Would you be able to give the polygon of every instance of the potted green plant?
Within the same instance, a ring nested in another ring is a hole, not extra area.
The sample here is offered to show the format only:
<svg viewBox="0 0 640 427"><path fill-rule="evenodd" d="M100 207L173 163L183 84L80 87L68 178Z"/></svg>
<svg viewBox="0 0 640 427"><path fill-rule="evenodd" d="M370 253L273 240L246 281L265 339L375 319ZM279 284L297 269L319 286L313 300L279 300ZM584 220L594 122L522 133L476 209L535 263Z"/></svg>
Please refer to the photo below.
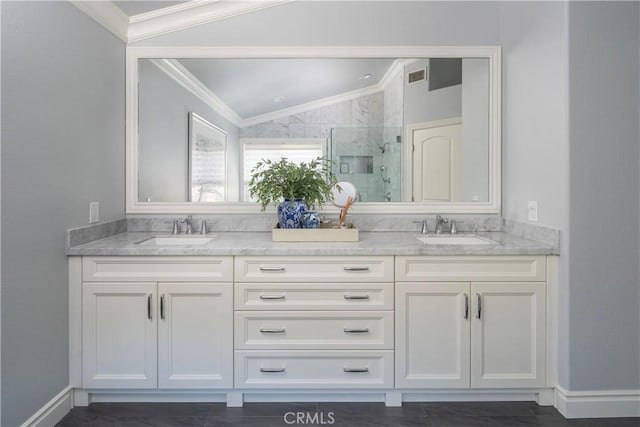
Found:
<svg viewBox="0 0 640 427"><path fill-rule="evenodd" d="M319 157L308 162L295 163L285 158L275 161L263 158L251 171L252 175L248 186L250 195L260 203L263 211L271 203L278 204L278 221L281 228L300 228L302 216L309 208L313 209L317 205L321 205L330 195L330 190L337 180L330 167L330 162L325 158Z"/></svg>

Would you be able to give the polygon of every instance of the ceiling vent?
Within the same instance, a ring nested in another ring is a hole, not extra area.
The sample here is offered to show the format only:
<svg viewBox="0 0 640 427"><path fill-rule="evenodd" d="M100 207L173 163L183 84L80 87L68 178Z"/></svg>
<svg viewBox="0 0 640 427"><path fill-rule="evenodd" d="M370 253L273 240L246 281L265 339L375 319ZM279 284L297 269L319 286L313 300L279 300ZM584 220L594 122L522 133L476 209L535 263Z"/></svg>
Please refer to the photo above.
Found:
<svg viewBox="0 0 640 427"><path fill-rule="evenodd" d="M428 69L424 68L419 70L411 72L408 75L408 83L412 83L420 81L426 80L427 76L427 70Z"/></svg>

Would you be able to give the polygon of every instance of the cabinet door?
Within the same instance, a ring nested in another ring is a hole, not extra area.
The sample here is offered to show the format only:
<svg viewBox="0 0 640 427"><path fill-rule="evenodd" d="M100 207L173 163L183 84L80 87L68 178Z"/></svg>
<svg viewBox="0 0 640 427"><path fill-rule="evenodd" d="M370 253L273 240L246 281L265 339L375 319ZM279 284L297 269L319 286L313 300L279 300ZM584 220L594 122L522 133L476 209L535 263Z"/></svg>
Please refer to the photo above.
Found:
<svg viewBox="0 0 640 427"><path fill-rule="evenodd" d="M470 387L470 311L469 293L470 287L468 283L404 283L397 284L396 299L397 303L396 320L396 388L447 388Z"/></svg>
<svg viewBox="0 0 640 427"><path fill-rule="evenodd" d="M157 387L157 328L155 308L156 300L156 283L84 283L83 291L83 388L134 388L141 389Z"/></svg>
<svg viewBox="0 0 640 427"><path fill-rule="evenodd" d="M545 342L546 291L544 283L471 283L472 299L472 377L471 386L475 388L495 388L540 387L545 385L546 353Z"/></svg>
<svg viewBox="0 0 640 427"><path fill-rule="evenodd" d="M158 330L159 358L159 388L231 388L233 384L233 317L232 283L160 283L158 287L160 296L159 307L160 318Z"/></svg>

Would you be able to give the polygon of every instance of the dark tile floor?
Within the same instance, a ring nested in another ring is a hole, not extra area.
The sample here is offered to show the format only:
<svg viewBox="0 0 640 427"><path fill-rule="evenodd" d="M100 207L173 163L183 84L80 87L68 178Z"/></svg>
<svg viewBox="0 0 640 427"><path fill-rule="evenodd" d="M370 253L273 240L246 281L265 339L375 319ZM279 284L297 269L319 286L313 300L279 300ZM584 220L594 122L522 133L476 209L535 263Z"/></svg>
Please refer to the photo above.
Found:
<svg viewBox="0 0 640 427"><path fill-rule="evenodd" d="M559 427L568 426L591 427L640 427L640 418L577 419L568 421L552 407L541 407L531 402L458 402L452 403L405 403L401 408L388 408L380 403L248 403L242 408L228 408L222 403L95 403L87 407L76 407L59 423L58 427L107 427L131 427L146 426L171 427L192 426L209 427L249 426L264 427L314 425L363 427L403 427L408 426L447 427L519 427L540 426Z"/></svg>

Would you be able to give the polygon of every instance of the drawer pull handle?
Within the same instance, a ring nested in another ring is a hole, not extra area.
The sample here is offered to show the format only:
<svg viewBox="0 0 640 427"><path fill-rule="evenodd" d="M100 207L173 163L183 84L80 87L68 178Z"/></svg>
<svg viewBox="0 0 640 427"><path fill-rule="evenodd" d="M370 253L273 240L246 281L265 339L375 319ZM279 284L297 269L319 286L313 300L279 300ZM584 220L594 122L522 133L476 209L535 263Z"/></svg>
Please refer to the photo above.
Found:
<svg viewBox="0 0 640 427"><path fill-rule="evenodd" d="M482 303L481 296L480 294L476 294L477 300L477 313L476 315L477 319L481 319L482 311Z"/></svg>
<svg viewBox="0 0 640 427"><path fill-rule="evenodd" d="M368 373L369 371L369 369L365 367L366 368L345 368L342 370L346 373Z"/></svg>
<svg viewBox="0 0 640 427"><path fill-rule="evenodd" d="M285 333L286 329L284 328L279 329L275 329L261 328L260 331L261 333L270 334L274 334Z"/></svg>
<svg viewBox="0 0 640 427"><path fill-rule="evenodd" d="M152 294L148 294L147 299L147 315L148 319L152 320L152 307L151 309L152 303L151 304L152 298Z"/></svg>
<svg viewBox="0 0 640 427"><path fill-rule="evenodd" d="M259 270L265 272L280 272L285 271L285 267L261 267L263 266L259 267Z"/></svg>
<svg viewBox="0 0 640 427"><path fill-rule="evenodd" d="M349 300L369 300L371 296L367 295L344 295L344 299Z"/></svg>
<svg viewBox="0 0 640 427"><path fill-rule="evenodd" d="M279 296L276 296L260 295L260 299L263 300L285 300L286 298L287 297L283 295Z"/></svg>
<svg viewBox="0 0 640 427"><path fill-rule="evenodd" d="M260 368L260 372L265 373L284 373L286 370L286 368Z"/></svg>
<svg viewBox="0 0 640 427"><path fill-rule="evenodd" d="M165 318L165 294L162 294L160 301L160 311L161 319L164 320Z"/></svg>
<svg viewBox="0 0 640 427"><path fill-rule="evenodd" d="M349 267L345 266L344 269L346 271L354 272L365 271L369 271L369 267L368 266L358 267Z"/></svg>
<svg viewBox="0 0 640 427"><path fill-rule="evenodd" d="M343 328L345 329L343 329L345 333L369 333L369 328L357 329Z"/></svg>

